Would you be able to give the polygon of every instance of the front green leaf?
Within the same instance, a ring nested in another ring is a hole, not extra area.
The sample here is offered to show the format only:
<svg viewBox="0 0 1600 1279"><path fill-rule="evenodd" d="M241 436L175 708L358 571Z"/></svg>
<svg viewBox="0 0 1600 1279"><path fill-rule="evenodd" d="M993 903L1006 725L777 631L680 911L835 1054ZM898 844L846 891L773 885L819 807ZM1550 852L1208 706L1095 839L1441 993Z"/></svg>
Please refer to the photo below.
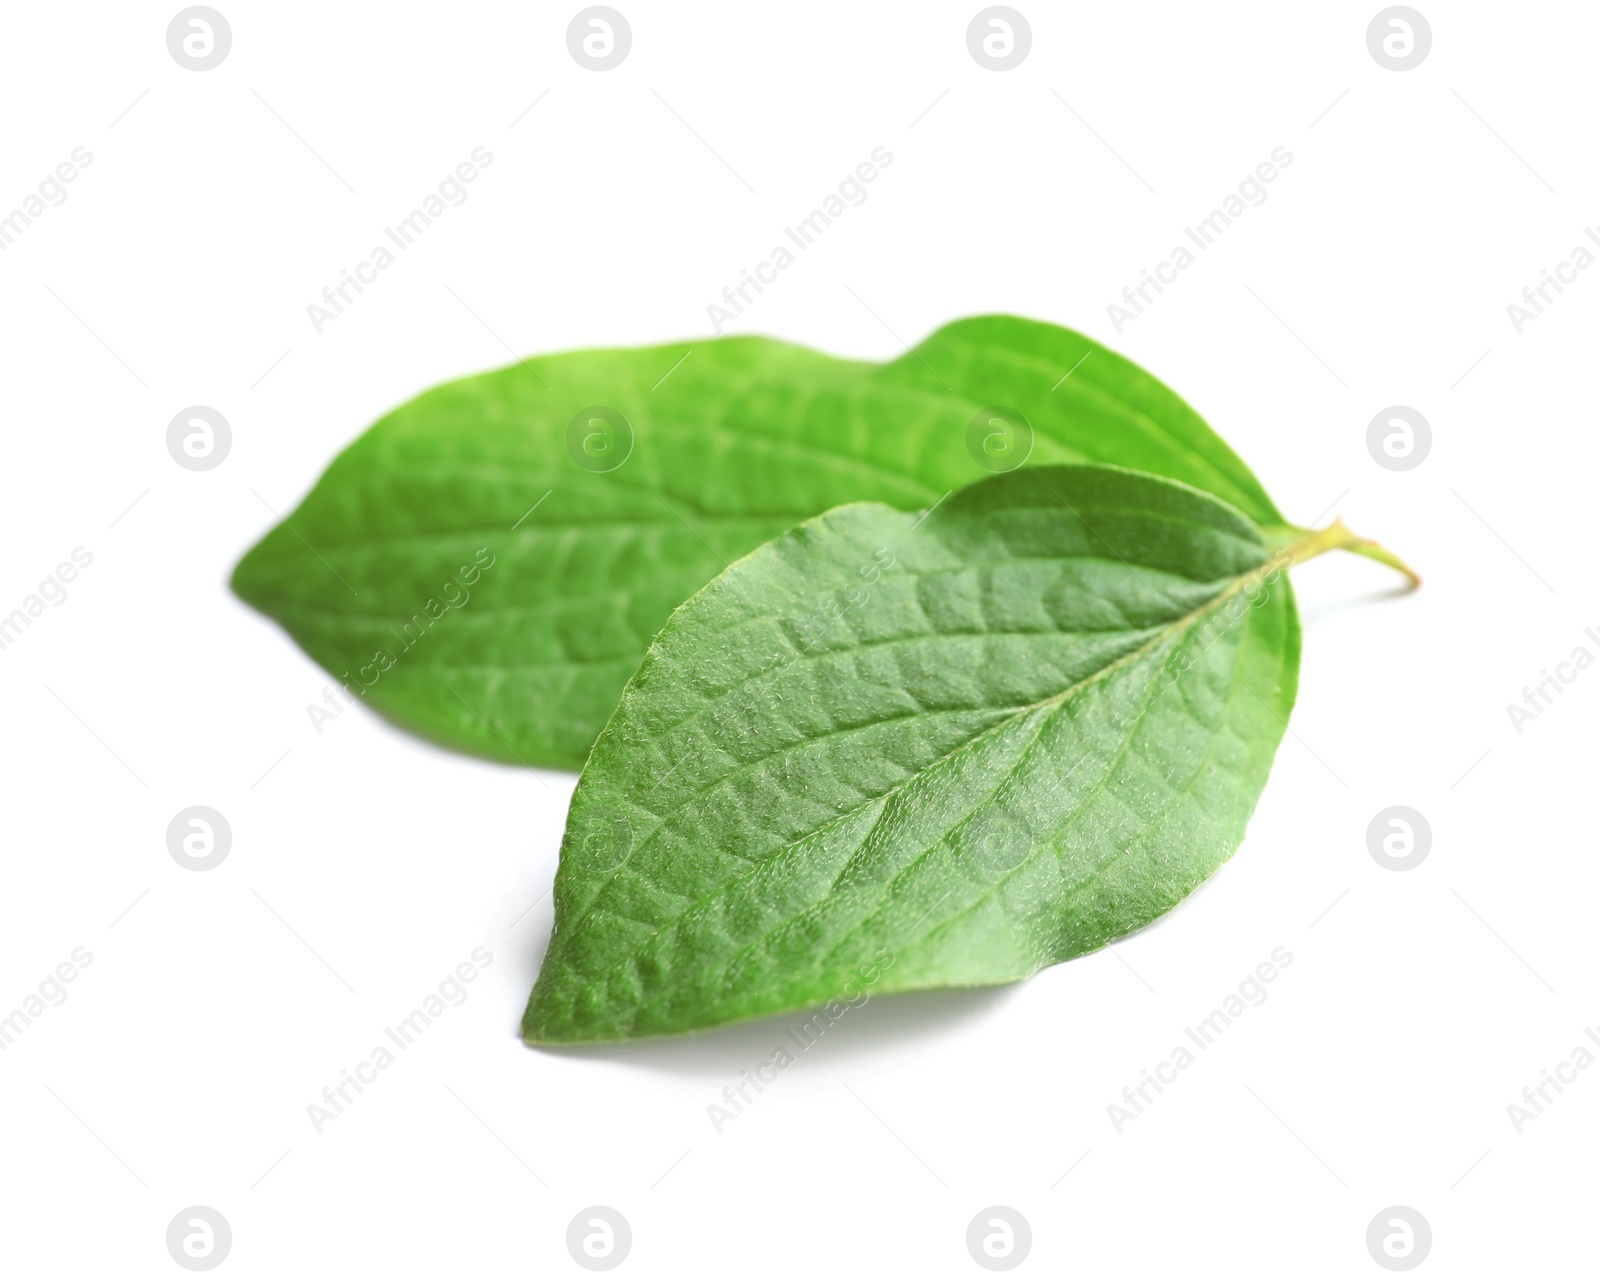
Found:
<svg viewBox="0 0 1600 1279"><path fill-rule="evenodd" d="M1283 521L1245 465L1178 396L1139 368L1081 335L1048 324L994 315L955 322L883 366L843 360L768 339L746 338L549 356L441 386L389 414L336 459L303 504L244 558L233 577L237 594L278 622L354 695L409 728L456 747L523 763L579 767L649 643L672 610L729 563L798 522L842 503L867 499L911 511L992 472L1030 463L1112 462L1186 482L1227 500L1261 525Z"/></svg>
<svg viewBox="0 0 1600 1279"><path fill-rule="evenodd" d="M800 525L734 565L676 612L656 639L595 746L573 798L555 889L556 929L522 1026L530 1043L599 1041L683 1032L875 992L1006 983L1102 946L1167 912L1238 848L1295 700L1301 635L1285 569L1294 557L1345 543L1342 528L1275 552L1241 512L1188 486L1101 466L1025 469L970 486L921 516L874 504L847 505Z"/></svg>

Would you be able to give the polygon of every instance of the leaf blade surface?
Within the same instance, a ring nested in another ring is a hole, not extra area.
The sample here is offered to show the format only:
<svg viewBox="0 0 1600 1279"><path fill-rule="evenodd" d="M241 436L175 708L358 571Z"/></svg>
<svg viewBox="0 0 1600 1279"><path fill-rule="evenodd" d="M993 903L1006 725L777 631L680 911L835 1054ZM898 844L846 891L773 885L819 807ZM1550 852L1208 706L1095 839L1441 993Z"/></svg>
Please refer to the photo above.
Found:
<svg viewBox="0 0 1600 1279"><path fill-rule="evenodd" d="M679 609L652 646L596 746L574 795L556 888L556 930L523 1024L530 1042L603 1040L680 1032L851 997L852 991L997 984L1096 948L1162 915L1233 853L1260 792L1295 697L1299 628L1282 565L1250 520L1215 499L1181 485L1106 467L1032 468L970 486L922 518L870 503L836 509L763 545Z"/></svg>
<svg viewBox="0 0 1600 1279"><path fill-rule="evenodd" d="M1149 471L1212 491L1262 524L1282 520L1245 465L1182 399L1131 363L1073 331L1012 317L986 315L950 324L886 365L843 360L766 338L731 338L632 350L583 351L540 358L435 388L386 416L337 458L300 507L244 557L233 576L237 594L277 621L351 692L404 726L454 747L521 763L578 768L649 642L674 608L732 561L801 520L851 500L922 510L998 465L1099 461ZM568 443L574 420L595 405L613 408L626 422L597 464ZM1005 458L984 458L973 425L997 405L1020 412L1023 423Z"/></svg>

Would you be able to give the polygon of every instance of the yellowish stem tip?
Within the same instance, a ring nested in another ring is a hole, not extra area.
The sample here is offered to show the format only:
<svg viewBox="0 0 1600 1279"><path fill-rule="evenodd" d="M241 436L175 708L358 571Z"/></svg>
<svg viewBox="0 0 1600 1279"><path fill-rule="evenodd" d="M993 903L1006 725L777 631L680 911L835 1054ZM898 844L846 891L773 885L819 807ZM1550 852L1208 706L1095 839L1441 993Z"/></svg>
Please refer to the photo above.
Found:
<svg viewBox="0 0 1600 1279"><path fill-rule="evenodd" d="M1395 554L1375 541L1353 534L1340 517L1323 529L1306 531L1286 545L1294 564L1301 563L1329 550L1342 549L1386 565L1401 573L1408 579L1409 589L1414 590L1420 587L1422 580L1419 574Z"/></svg>

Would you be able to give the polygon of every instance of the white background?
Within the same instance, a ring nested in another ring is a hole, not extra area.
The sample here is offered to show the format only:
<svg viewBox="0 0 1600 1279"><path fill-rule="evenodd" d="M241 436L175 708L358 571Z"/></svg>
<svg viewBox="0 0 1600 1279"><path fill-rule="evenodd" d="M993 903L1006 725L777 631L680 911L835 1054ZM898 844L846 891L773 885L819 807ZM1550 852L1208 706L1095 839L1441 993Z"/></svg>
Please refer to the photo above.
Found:
<svg viewBox="0 0 1600 1279"><path fill-rule="evenodd" d="M975 1212L1008 1204L1032 1223L1028 1274L1378 1275L1364 1236L1380 1208L1415 1207L1435 1236L1423 1274L1498 1275L1590 1270L1600 1069L1588 1070L1518 1135L1505 1109L1600 1021L1594 950L1594 669L1519 735L1504 709L1600 625L1594 578L1596 270L1517 335L1505 308L1600 220L1593 156L1599 15L1591 5L1419 3L1434 30L1430 57L1404 74L1377 66L1364 39L1377 3L1056 5L1022 0L1034 48L1015 71L983 70L965 48L976 3L619 5L634 32L629 58L603 75L578 67L564 37L576 5L219 3L234 32L229 58L204 74L179 68L164 45L175 4L7 5L0 69L0 212L83 145L94 162L0 257L0 613L19 605L76 545L95 562L0 658L6 814L0 1012L17 1005L79 945L94 962L0 1057L0 1266L13 1275L177 1275L163 1236L178 1209L213 1206L234 1230L223 1274L577 1274L564 1234L580 1208L610 1204L632 1223L631 1274L980 1274L963 1241ZM537 1053L515 1034L552 920L548 892L573 776L497 767L423 745L357 709L316 734L305 711L329 681L286 637L227 593L230 566L368 422L431 384L536 352L709 334L706 306L878 145L894 165L729 331L770 333L857 357L886 358L958 315L1005 310L1077 327L1128 353L1186 396L1247 459L1291 520L1335 510L1418 565L1427 584L1404 598L1378 565L1329 557L1297 573L1306 631L1300 703L1243 848L1226 868L1158 927L999 993L872 1000L718 1134L706 1113L724 1085L771 1055L788 1020L631 1049ZM304 309L478 145L495 157L469 195L320 336ZM1117 334L1105 308L1279 145L1294 164L1147 313ZM447 1015L319 1136L305 1110L477 946L494 962ZM1271 991L1119 1136L1106 1109L1278 945L1295 957ZM166 423L187 404L216 406L235 433L224 464L195 474L167 456ZM1409 473L1380 469L1364 445L1372 415L1398 402L1431 421L1433 452ZM194 803L225 813L235 840L222 866L192 874L167 855L167 822ZM1392 803L1426 814L1434 847L1421 867L1395 874L1368 856L1367 823Z"/></svg>

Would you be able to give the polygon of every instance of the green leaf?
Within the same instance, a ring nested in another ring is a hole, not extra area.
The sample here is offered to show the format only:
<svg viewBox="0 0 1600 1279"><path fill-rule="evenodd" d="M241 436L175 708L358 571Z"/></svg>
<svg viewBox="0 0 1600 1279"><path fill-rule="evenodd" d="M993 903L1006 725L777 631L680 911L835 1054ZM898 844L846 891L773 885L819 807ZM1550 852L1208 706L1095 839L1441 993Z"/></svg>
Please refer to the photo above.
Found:
<svg viewBox="0 0 1600 1279"><path fill-rule="evenodd" d="M1301 633L1285 570L1292 560L1353 541L1340 525L1275 551L1241 512L1190 487L1114 468L1055 467L1025 469L967 487L922 517L877 504L847 505L798 526L741 560L678 610L657 637L595 747L574 794L555 889L555 932L522 1026L530 1043L598 1041L681 1032L882 991L1005 983L1104 945L1167 912L1235 852L1263 786L1296 695Z"/></svg>
<svg viewBox="0 0 1600 1279"><path fill-rule="evenodd" d="M1181 480L1227 500L1261 525L1283 521L1245 465L1179 397L1140 369L1081 335L1046 324L998 315L958 321L883 366L842 360L769 339L731 338L643 349L586 351L546 357L443 385L390 413L336 459L305 501L242 560L233 577L238 595L277 621L348 689L400 724L455 747L531 764L579 767L653 636L676 607L731 562L801 520L848 501L871 500L914 511L989 473L1024 463L1109 462Z"/></svg>

